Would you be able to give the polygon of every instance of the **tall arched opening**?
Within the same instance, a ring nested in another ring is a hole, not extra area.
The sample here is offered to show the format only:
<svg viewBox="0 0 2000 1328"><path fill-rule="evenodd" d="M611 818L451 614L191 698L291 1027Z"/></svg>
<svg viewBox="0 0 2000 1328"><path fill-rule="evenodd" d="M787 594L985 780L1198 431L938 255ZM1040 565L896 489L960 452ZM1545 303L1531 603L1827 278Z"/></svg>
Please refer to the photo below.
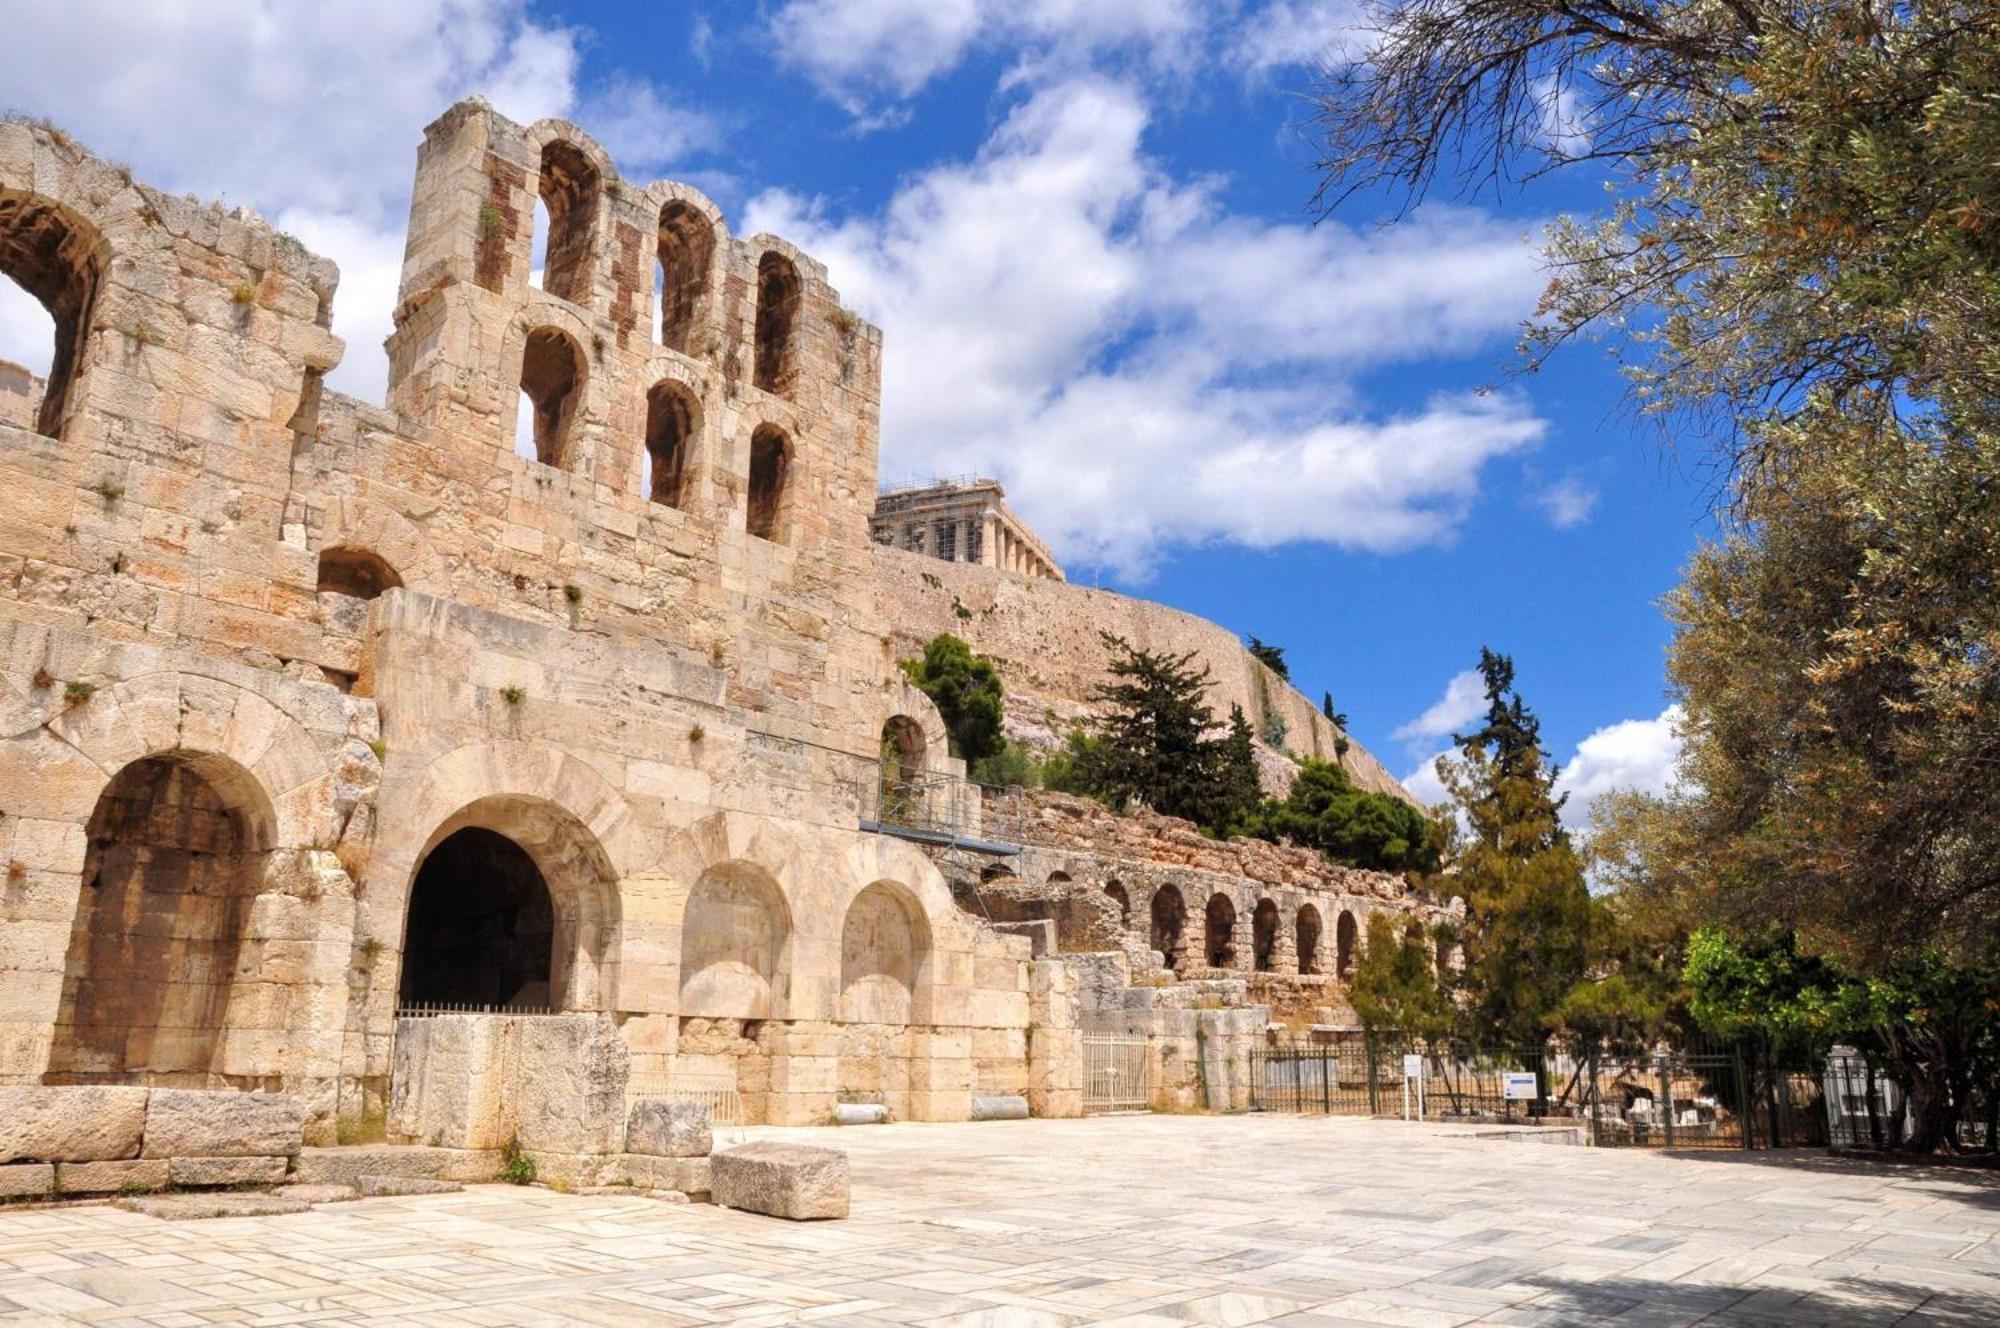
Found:
<svg viewBox="0 0 2000 1328"><path fill-rule="evenodd" d="M589 305L593 254L600 192L599 172L586 153L577 146L557 140L543 146L537 190L548 224L541 288L551 295L579 305Z"/></svg>
<svg viewBox="0 0 2000 1328"><path fill-rule="evenodd" d="M759 261L754 338L753 385L778 395L790 395L795 371L796 322L803 289L795 265L781 253L767 251Z"/></svg>
<svg viewBox="0 0 2000 1328"><path fill-rule="evenodd" d="M1252 926L1253 961L1255 972L1269 972L1274 968L1275 950L1279 927L1279 914L1275 901L1265 898L1259 900L1253 911Z"/></svg>
<svg viewBox="0 0 2000 1328"><path fill-rule="evenodd" d="M46 436L60 437L79 371L84 363L92 309L106 259L106 247L94 227L66 208L35 194L0 188L0 273L43 307L52 325L52 341L46 365L25 366L45 378L38 403L22 400L23 422Z"/></svg>
<svg viewBox="0 0 2000 1328"><path fill-rule="evenodd" d="M551 1008L558 1004L554 982L556 939L555 909L548 885L533 857L509 837L484 827L470 826L451 833L427 853L417 871L408 907L398 999L403 1008L438 1006L494 1010Z"/></svg>
<svg viewBox="0 0 2000 1328"><path fill-rule="evenodd" d="M540 327L529 333L524 344L520 382L523 410L527 418L527 438L517 437L517 450L547 465L567 469L573 461L572 433L587 369L581 348L567 333L552 327Z"/></svg>
<svg viewBox="0 0 2000 1328"><path fill-rule="evenodd" d="M1234 935L1237 912L1233 901L1225 894L1218 892L1209 899L1205 911L1205 940L1204 955L1208 968L1229 969L1235 966L1236 953Z"/></svg>
<svg viewBox="0 0 2000 1328"><path fill-rule="evenodd" d="M1121 928L1130 928L1132 907L1129 894L1122 883L1114 879L1105 885L1105 893L1118 908Z"/></svg>
<svg viewBox="0 0 2000 1328"><path fill-rule="evenodd" d="M793 445L783 432L774 426L764 424L754 432L750 448L746 529L750 535L774 542L783 542L789 514L789 484Z"/></svg>
<svg viewBox="0 0 2000 1328"><path fill-rule="evenodd" d="M789 958L791 927L788 908L773 877L750 863L731 861L708 868L697 881L685 906L681 933L680 1015L686 1018L757 1020L782 1017L786 1004L785 975Z"/></svg>
<svg viewBox="0 0 2000 1328"><path fill-rule="evenodd" d="M1186 907L1182 894L1176 886L1167 884L1159 887L1152 896L1149 911L1151 948L1161 954L1168 969L1178 971L1182 938L1185 929Z"/></svg>
<svg viewBox="0 0 2000 1328"><path fill-rule="evenodd" d="M1338 917L1336 928L1336 974L1344 982L1352 979L1357 955L1358 927L1351 911L1343 910Z"/></svg>
<svg viewBox="0 0 2000 1328"><path fill-rule="evenodd" d="M665 205L660 214L657 245L661 344L683 354L695 354L695 335L703 320L714 249L714 230L708 218L690 204L676 200Z"/></svg>
<svg viewBox="0 0 2000 1328"><path fill-rule="evenodd" d="M46 1076L50 1083L117 1082L204 1086L214 1072L234 984L258 976L240 971L239 956L271 846L272 813L255 777L228 759L208 754L172 753L138 760L122 768L105 787L91 816L80 894L65 963L64 988Z"/></svg>
<svg viewBox="0 0 2000 1328"><path fill-rule="evenodd" d="M685 506L689 464L696 434L697 410L691 394L678 383L660 382L648 392L645 445L646 467L645 487L648 498L653 502L677 508Z"/></svg>
<svg viewBox="0 0 2000 1328"><path fill-rule="evenodd" d="M1301 906L1295 919L1295 939L1298 961L1298 972L1303 975L1317 975L1321 973L1320 952L1322 921L1319 911L1315 905L1308 903Z"/></svg>
<svg viewBox="0 0 2000 1328"><path fill-rule="evenodd" d="M850 905L843 925L840 1017L843 1022L900 1026L915 1022L915 996L928 954L928 931L920 910L902 888L878 881L862 891Z"/></svg>

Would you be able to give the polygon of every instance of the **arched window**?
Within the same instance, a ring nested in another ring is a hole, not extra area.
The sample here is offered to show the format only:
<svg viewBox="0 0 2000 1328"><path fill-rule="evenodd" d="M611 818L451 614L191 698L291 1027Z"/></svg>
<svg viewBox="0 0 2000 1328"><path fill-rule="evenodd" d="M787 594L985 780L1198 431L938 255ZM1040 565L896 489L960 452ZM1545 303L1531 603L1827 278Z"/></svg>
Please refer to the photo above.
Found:
<svg viewBox="0 0 2000 1328"><path fill-rule="evenodd" d="M682 354L695 354L695 334L703 319L714 246L713 229L707 217L684 201L669 202L660 213L657 248L659 277L660 343Z"/></svg>
<svg viewBox="0 0 2000 1328"><path fill-rule="evenodd" d="M1105 893L1118 907L1121 926L1130 927L1131 903L1129 895L1123 884L1116 880L1112 880L1105 886Z"/></svg>
<svg viewBox="0 0 2000 1328"><path fill-rule="evenodd" d="M318 560L317 589L320 593L334 593L362 600L372 600L388 589L400 586L403 582L391 566L369 550L342 546L322 550Z"/></svg>
<svg viewBox="0 0 2000 1328"><path fill-rule="evenodd" d="M1353 913L1343 910L1338 919L1336 929L1336 974L1343 981L1350 980L1353 975L1356 956L1358 928Z"/></svg>
<svg viewBox="0 0 2000 1328"><path fill-rule="evenodd" d="M788 483L792 452L792 445L781 430L765 424L757 429L751 440L746 530L753 536L782 543L788 516Z"/></svg>
<svg viewBox="0 0 2000 1328"><path fill-rule="evenodd" d="M90 330L90 313L104 263L104 245L94 228L67 209L31 194L0 188L0 275L10 279L47 314L52 340L46 361L28 364L0 384L0 418L52 437L60 436ZM33 381L38 371L43 381L38 391Z"/></svg>
<svg viewBox="0 0 2000 1328"><path fill-rule="evenodd" d="M1270 972L1274 966L1275 946L1279 928L1279 915L1277 906L1271 899L1260 899L1253 912L1253 960L1255 971Z"/></svg>
<svg viewBox="0 0 2000 1328"><path fill-rule="evenodd" d="M1316 975L1321 973L1319 951L1322 927L1321 915L1315 905L1309 903L1301 906L1295 921L1295 934L1299 973L1303 975Z"/></svg>
<svg viewBox="0 0 2000 1328"><path fill-rule="evenodd" d="M1168 970L1177 970L1186 913L1185 902L1178 888L1170 884L1161 886L1153 895L1150 905L1150 947L1160 953Z"/></svg>
<svg viewBox="0 0 2000 1328"><path fill-rule="evenodd" d="M689 461L696 434L695 406L689 393L677 383L660 382L648 392L646 435L646 492L651 501L678 508L685 506Z"/></svg>
<svg viewBox="0 0 2000 1328"><path fill-rule="evenodd" d="M403 1007L442 1005L500 1010L551 1008L556 925L550 891L533 857L511 838L486 828L468 827L450 834L426 855L411 889L398 1000Z"/></svg>
<svg viewBox="0 0 2000 1328"><path fill-rule="evenodd" d="M1226 894L1216 893L1208 901L1205 912L1205 957L1209 968L1224 969L1234 968L1235 956L1234 930L1237 912L1233 902Z"/></svg>
<svg viewBox="0 0 2000 1328"><path fill-rule="evenodd" d="M554 140L543 147L538 186L539 201L547 215L547 235L541 287L550 295L579 304L589 304L592 263L600 187L598 171L581 148Z"/></svg>
<svg viewBox="0 0 2000 1328"><path fill-rule="evenodd" d="M781 396L790 394L795 366L795 327L802 289L795 264L775 251L766 251L759 263L755 331L753 385Z"/></svg>
<svg viewBox="0 0 2000 1328"><path fill-rule="evenodd" d="M585 362L580 348L572 338L556 328L544 327L530 332L524 347L520 382L524 413L528 418L528 438L517 438L517 450L537 461L565 469L571 462L571 433L585 375Z"/></svg>
<svg viewBox="0 0 2000 1328"><path fill-rule="evenodd" d="M918 779L924 768L927 746L921 726L909 716L897 715L885 722L880 737L880 819L888 823L907 825L923 824L920 814L924 809L925 792Z"/></svg>

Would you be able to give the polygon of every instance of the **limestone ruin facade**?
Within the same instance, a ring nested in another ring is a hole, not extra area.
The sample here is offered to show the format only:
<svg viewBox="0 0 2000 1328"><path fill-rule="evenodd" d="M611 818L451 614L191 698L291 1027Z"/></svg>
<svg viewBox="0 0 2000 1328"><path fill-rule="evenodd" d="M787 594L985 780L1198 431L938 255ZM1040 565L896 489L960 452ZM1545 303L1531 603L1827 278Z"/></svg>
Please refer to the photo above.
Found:
<svg viewBox="0 0 2000 1328"><path fill-rule="evenodd" d="M879 495L871 520L871 535L878 545L924 554L943 561L980 565L1058 581L1065 579L1062 569L1042 539L1006 504L1004 489L996 480L981 477L889 489Z"/></svg>
<svg viewBox="0 0 2000 1328"><path fill-rule="evenodd" d="M874 543L881 334L841 304L821 265L776 237L730 235L716 206L685 184L627 182L588 135L564 121L517 125L473 98L425 129L381 406L324 387L345 348L330 330L337 270L250 214L161 194L43 125L0 123L0 270L44 303L57 329L47 382L0 374L0 702L8 719L0 760L0 1082L283 1089L303 1096L317 1125L382 1110L399 1070L398 1013L445 1008L594 1015L637 1084L725 1082L750 1120L808 1122L861 1095L908 1119L964 1119L976 1094L1018 1094L1047 1115L1079 1111L1081 1028L1105 1013L1192 1043L1195 1002L1175 982L1229 978L1242 1030L1262 1030L1253 979L1296 977L1334 1006L1348 937L1372 910L1437 911L1398 881L1250 848L1268 877L1157 832L1086 827L1045 799L1001 841L1001 800L966 785L935 708L897 670L936 616L1009 649L1024 585L1043 630L1078 632L1100 618L1138 636L1220 628L1016 567L944 565ZM1226 691L1256 691L1306 754L1334 739L1302 696L1250 670L1224 633L1205 642ZM895 735L904 773L953 790L947 833L905 834L883 812L883 735ZM1086 691L1010 663L1010 687L1073 708ZM549 225L541 284L530 281L537 200ZM1201 939L1222 894L1234 901L1222 949ZM516 454L517 401L532 403L535 457ZM1003 876L1039 890L1039 905L1006 908ZM1170 885L1184 907L1171 940L1158 929ZM1349 765L1365 783L1380 770L1355 747Z"/></svg>

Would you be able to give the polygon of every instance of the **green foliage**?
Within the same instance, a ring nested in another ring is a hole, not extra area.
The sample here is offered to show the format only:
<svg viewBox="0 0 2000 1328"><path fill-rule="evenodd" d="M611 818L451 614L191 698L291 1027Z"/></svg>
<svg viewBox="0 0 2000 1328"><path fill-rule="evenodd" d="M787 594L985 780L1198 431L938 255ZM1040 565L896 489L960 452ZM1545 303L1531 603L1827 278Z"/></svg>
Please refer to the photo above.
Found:
<svg viewBox="0 0 2000 1328"><path fill-rule="evenodd" d="M522 1150L517 1138L510 1138L502 1149L502 1166L496 1178L501 1182L516 1185L529 1185L536 1181L538 1172L533 1159Z"/></svg>
<svg viewBox="0 0 2000 1328"><path fill-rule="evenodd" d="M974 763L970 768L970 773L975 782L989 786L1033 788L1041 783L1041 767L1030 748L1010 741L1003 744L1001 750Z"/></svg>
<svg viewBox="0 0 2000 1328"><path fill-rule="evenodd" d="M1274 673L1281 679L1289 681L1290 677L1289 670L1282 647L1266 642L1251 634L1247 639L1246 648L1250 654Z"/></svg>
<svg viewBox="0 0 2000 1328"><path fill-rule="evenodd" d="M1098 772L1106 761L1105 741L1078 726L1068 732L1063 749L1043 759L1040 770L1041 786L1051 791L1102 800L1097 788Z"/></svg>
<svg viewBox="0 0 2000 1328"><path fill-rule="evenodd" d="M1401 798L1355 789L1345 771L1336 764L1308 758L1304 760L1285 799L1265 802L1241 827L1247 832L1272 841L1287 840L1316 849L1334 861L1362 868L1386 871L1433 871L1438 865L1439 833L1426 815Z"/></svg>
<svg viewBox="0 0 2000 1328"><path fill-rule="evenodd" d="M1224 810L1216 823L1219 828L1232 829L1231 823L1249 816L1262 800L1262 784L1256 757L1255 740L1248 722L1240 706L1232 703L1228 728L1219 754L1218 803Z"/></svg>
<svg viewBox="0 0 2000 1328"><path fill-rule="evenodd" d="M1387 912L1374 912L1368 919L1365 948L1357 962L1349 988L1349 999L1365 1027L1372 1031L1395 1031L1426 1040L1442 1039L1452 1031L1456 1012L1432 969L1431 954L1420 926L1411 922L1407 931L1399 933Z"/></svg>
<svg viewBox="0 0 2000 1328"><path fill-rule="evenodd" d="M1004 750L1004 688L997 669L988 657L974 654L965 641L947 632L929 642L921 659L901 662L903 673L936 704L945 724L952 754L974 766Z"/></svg>

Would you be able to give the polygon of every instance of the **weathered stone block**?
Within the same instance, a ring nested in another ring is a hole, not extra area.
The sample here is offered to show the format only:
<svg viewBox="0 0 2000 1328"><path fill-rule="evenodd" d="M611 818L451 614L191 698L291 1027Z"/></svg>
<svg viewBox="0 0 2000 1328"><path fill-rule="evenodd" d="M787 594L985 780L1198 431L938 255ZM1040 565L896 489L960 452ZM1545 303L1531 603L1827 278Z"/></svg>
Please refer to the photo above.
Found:
<svg viewBox="0 0 2000 1328"><path fill-rule="evenodd" d="M498 1175L502 1162L499 1150L475 1150L406 1146L371 1145L365 1146L302 1149L298 1159L296 1177L300 1183L355 1185L362 1175L420 1177L468 1182L486 1182Z"/></svg>
<svg viewBox="0 0 2000 1328"><path fill-rule="evenodd" d="M166 1220L192 1220L231 1217L288 1215L307 1211L311 1205L301 1200L265 1194L241 1194L177 1195L145 1196L123 1198L113 1201L116 1207Z"/></svg>
<svg viewBox="0 0 2000 1328"><path fill-rule="evenodd" d="M10 1165L0 1165L0 1199L13 1199L47 1197L54 1191L54 1166L47 1163L22 1163Z"/></svg>
<svg viewBox="0 0 2000 1328"><path fill-rule="evenodd" d="M306 1113L304 1101L291 1095L216 1091L153 1089L148 1102L142 1155L149 1158L194 1157L297 1156L302 1147Z"/></svg>
<svg viewBox="0 0 2000 1328"><path fill-rule="evenodd" d="M633 1102L629 1113L625 1152L665 1157L706 1157L712 1149L710 1110L706 1104L643 1097Z"/></svg>
<svg viewBox="0 0 2000 1328"><path fill-rule="evenodd" d="M257 1156L253 1157L207 1157L170 1159L169 1176L174 1186L209 1187L280 1183L286 1178L287 1158L280 1156Z"/></svg>
<svg viewBox="0 0 2000 1328"><path fill-rule="evenodd" d="M142 1087L88 1086L0 1086L0 1163L24 1158L51 1161L94 1161L137 1157L146 1118L149 1090Z"/></svg>
<svg viewBox="0 0 2000 1328"><path fill-rule="evenodd" d="M361 1195L369 1197L391 1197L460 1192L464 1187L458 1182L419 1177L387 1175L365 1175L358 1178L356 1187Z"/></svg>
<svg viewBox="0 0 2000 1328"><path fill-rule="evenodd" d="M1017 1120L1027 1119L1030 1113L1027 1098L1018 1096L974 1096L971 1100L971 1120L976 1121Z"/></svg>
<svg viewBox="0 0 2000 1328"><path fill-rule="evenodd" d="M170 1171L167 1159L157 1158L56 1164L56 1188L62 1194L99 1194L164 1189L170 1181Z"/></svg>
<svg viewBox="0 0 2000 1328"><path fill-rule="evenodd" d="M678 1191L698 1200L705 1200L712 1190L712 1162L710 1158L665 1158L646 1155L628 1154L617 1159L607 1178L614 1182L622 1182L634 1188Z"/></svg>
<svg viewBox="0 0 2000 1328"><path fill-rule="evenodd" d="M729 1150L711 1158L711 1195L718 1205L794 1220L838 1219L848 1215L850 1176L847 1154L836 1150L776 1143L760 1143Z"/></svg>

